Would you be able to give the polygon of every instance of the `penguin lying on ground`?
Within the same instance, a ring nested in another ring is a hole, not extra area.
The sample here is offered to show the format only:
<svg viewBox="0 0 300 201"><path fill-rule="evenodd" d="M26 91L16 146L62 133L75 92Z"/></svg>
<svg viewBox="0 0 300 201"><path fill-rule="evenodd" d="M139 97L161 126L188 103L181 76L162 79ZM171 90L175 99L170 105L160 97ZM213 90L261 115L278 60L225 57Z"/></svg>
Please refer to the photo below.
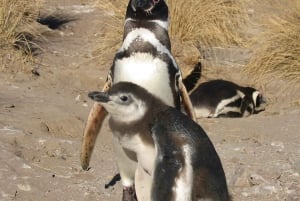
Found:
<svg viewBox="0 0 300 201"><path fill-rule="evenodd" d="M125 19L123 41L122 45L116 54L105 84L103 91L107 91L113 84L124 81L132 82L147 89L151 93L158 97L166 104L174 107L180 110L182 103L187 114L193 119L195 119L194 111L188 94L183 82L181 72L176 63L171 53L171 45L168 33L168 8L164 0L129 0ZM114 146L116 154L117 162L120 173L123 186L123 200L135 200L134 179L136 173L137 165L136 156L132 152L128 152L128 149L132 149L133 144L126 144L126 136L121 134L127 130L114 131ZM91 156L97 136L107 113L100 104L95 103L90 112L83 135L81 151L81 164L83 169L88 169ZM147 155L139 160L147 160ZM148 178L144 177L146 183Z"/></svg>
<svg viewBox="0 0 300 201"><path fill-rule="evenodd" d="M191 93L190 97L196 113L197 118L202 117L243 117L258 113L264 110L265 106L265 102L263 97L261 93L257 90L251 87L243 87L236 84L232 82L224 80L210 80L212 81L205 82L201 84Z"/></svg>
<svg viewBox="0 0 300 201"><path fill-rule="evenodd" d="M121 82L114 85L106 92L93 92L89 93L89 97L103 105L110 115L109 124L114 133L118 133L122 143L128 153L134 153L138 162L138 176L140 170L145 172L150 175L152 179L151 186L144 186L144 188L151 188L151 194L140 196L140 191L139 180L143 177L136 176L136 182L137 197L139 201L196 201L201 200L224 201L230 200L225 177L221 162L215 149L212 143L204 131L198 124L176 109L167 105L161 100L136 84L125 82Z"/></svg>

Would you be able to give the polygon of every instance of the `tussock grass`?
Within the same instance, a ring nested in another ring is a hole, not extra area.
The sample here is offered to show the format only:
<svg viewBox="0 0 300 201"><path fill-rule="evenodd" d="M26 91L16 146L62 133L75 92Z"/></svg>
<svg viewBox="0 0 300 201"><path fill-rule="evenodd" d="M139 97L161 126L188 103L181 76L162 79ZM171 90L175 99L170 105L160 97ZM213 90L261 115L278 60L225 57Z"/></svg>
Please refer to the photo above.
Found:
<svg viewBox="0 0 300 201"><path fill-rule="evenodd" d="M33 37L37 34L34 29L30 29L31 24L33 24L37 18L39 8L42 3L42 0L0 0L0 47L1 45L0 53L0 57L2 62L0 62L0 70L8 70L10 71L9 67L13 63L17 63L20 65L24 64L25 61L29 61L31 57L31 51L37 47L32 41ZM15 49L19 49L23 52L15 52ZM23 53L27 54L26 59L23 54Z"/></svg>
<svg viewBox="0 0 300 201"><path fill-rule="evenodd" d="M241 45L243 40L238 27L244 22L245 17L241 1L235 0L168 0L167 3L169 7L170 23L170 35L172 46L172 50L177 60L183 71L187 71L193 67L198 62L201 57L199 49L222 45ZM98 3L97 5L103 8L107 11L112 11L113 21L114 22L107 24L107 32L100 38L100 44L98 49L95 53L100 57L107 58L115 52L121 44L124 18L128 0L112 1L106 0Z"/></svg>
<svg viewBox="0 0 300 201"><path fill-rule="evenodd" d="M126 10L128 2L127 0L114 1L106 0L105 0L100 2L96 1L95 6L102 8L105 12L106 10L111 17L112 18L108 21L110 22L105 22L105 29L102 35L100 35L97 49L93 53L102 65L109 63L112 59L112 57L121 45L122 41L123 29Z"/></svg>
<svg viewBox="0 0 300 201"><path fill-rule="evenodd" d="M292 81L300 82L300 4L295 1L286 1L288 2L278 3L274 5L276 10L283 11L263 19L266 21L259 22L265 26L263 26L264 30L252 39L253 55L250 61L246 66L244 72L250 74L256 82L267 82L274 79L274 77Z"/></svg>
<svg viewBox="0 0 300 201"><path fill-rule="evenodd" d="M168 1L170 12L171 23L170 29L171 37L179 38L182 41L191 41L207 47L215 46L234 45L243 45L243 38L241 34L241 30L239 27L244 23L246 15L245 14L242 1L234 0L170 0Z"/></svg>

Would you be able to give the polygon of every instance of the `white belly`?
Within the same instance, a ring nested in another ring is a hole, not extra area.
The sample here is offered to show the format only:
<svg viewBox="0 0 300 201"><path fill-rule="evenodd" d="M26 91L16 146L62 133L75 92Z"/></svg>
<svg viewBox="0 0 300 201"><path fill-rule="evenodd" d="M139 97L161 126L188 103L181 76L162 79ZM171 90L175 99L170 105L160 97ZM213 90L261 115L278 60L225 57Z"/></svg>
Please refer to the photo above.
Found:
<svg viewBox="0 0 300 201"><path fill-rule="evenodd" d="M174 107L173 95L170 87L168 67L166 63L158 58L153 57L150 53L135 53L135 54L127 58L120 59L115 62L114 78L113 82L115 83L123 81L131 82L143 87L148 90L152 94L158 97L167 104Z"/></svg>
<svg viewBox="0 0 300 201"><path fill-rule="evenodd" d="M122 136L124 137L119 138L119 142L121 145L123 147L127 149L136 153L138 162L141 166L145 170L150 174L152 174L152 173L154 166L156 155L156 151L154 147L154 145L146 144L141 139L139 134L136 134L132 136L127 136L126 134ZM115 133L114 133L115 135L117 134Z"/></svg>

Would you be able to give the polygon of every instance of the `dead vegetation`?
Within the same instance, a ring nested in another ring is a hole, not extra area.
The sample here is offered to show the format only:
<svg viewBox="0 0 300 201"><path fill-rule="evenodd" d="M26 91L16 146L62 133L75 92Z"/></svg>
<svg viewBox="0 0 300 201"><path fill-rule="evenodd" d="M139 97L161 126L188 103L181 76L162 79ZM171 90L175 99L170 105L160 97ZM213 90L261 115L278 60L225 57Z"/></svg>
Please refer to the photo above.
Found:
<svg viewBox="0 0 300 201"><path fill-rule="evenodd" d="M213 54L214 48L240 47L252 49L252 55L250 61L245 61L246 65L243 73L248 74L257 81L264 80L266 76L273 76L274 72L278 77L294 80L300 80L299 42L300 28L300 7L298 1L267 0L263 2L259 1L240 0L186 0L168 0L170 15L170 35L172 43L172 51L184 74L192 68L206 53ZM40 48L37 41L43 39L46 33L55 26L59 26L73 19L69 18L60 13L58 17L53 14L46 16L39 16L39 9L44 0L0 0L0 44L1 70L16 71L10 66L22 66L29 61L33 61L32 56ZM106 25L105 30L97 42L100 46L93 52L99 62L106 65L110 63L114 54L121 44L122 39L124 18L128 0L113 1L107 0L102 1L86 0L85 3L93 3L99 7L104 8L112 18ZM264 8L256 11L251 18L251 5L255 8ZM263 15L264 10L268 10L276 15ZM249 25L254 32L249 35ZM249 24L249 12L252 22ZM17 49L22 51L15 51Z"/></svg>
<svg viewBox="0 0 300 201"><path fill-rule="evenodd" d="M42 4L42 0L0 0L0 44L1 48L0 53L1 60L0 65L0 71L6 71L13 72L21 70L26 70L26 66L28 62L32 61L32 52L36 50L39 47L34 43L34 39L38 34L37 29L32 27L32 26L37 18L40 5Z"/></svg>
<svg viewBox="0 0 300 201"><path fill-rule="evenodd" d="M295 1L275 1L277 2L272 4L272 9L277 10L277 12L273 12L273 14L257 19L257 23L261 24L262 31L258 34L253 36L252 40L250 41L253 54L248 64L246 65L245 72L251 75L256 82L267 82L274 79L274 77L287 80L288 81L293 81L300 82L300 8L300 4Z"/></svg>
<svg viewBox="0 0 300 201"><path fill-rule="evenodd" d="M212 46L227 45L242 45L243 39L239 28L243 23L246 18L243 10L243 6L241 2L236 0L216 0L212 1L206 0L198 1L200 0L168 0L170 20L170 35L172 43L172 51L184 73L192 68L202 58L200 54L201 50ZM113 55L120 45L121 44L124 18L128 0L114 1L107 1L97 3L97 6L104 8L109 11L112 11L113 21L112 23L107 24L107 32L101 36L98 50L94 53L102 58L112 58L108 55ZM107 60L102 60L103 64L107 62Z"/></svg>
<svg viewBox="0 0 300 201"><path fill-rule="evenodd" d="M242 1L232 0L190 0L186 1L182 0L169 0L170 20L171 18L170 31L171 38L177 38L184 42L192 41L194 43L204 47L234 45L243 45L243 38L241 34L241 26L244 22L246 17L243 6Z"/></svg>

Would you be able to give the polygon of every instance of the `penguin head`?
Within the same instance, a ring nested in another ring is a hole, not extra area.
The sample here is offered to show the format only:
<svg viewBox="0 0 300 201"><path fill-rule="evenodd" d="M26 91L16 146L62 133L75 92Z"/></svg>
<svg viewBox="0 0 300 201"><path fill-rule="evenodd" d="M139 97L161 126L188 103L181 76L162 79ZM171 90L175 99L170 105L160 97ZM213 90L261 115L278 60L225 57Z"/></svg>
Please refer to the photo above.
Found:
<svg viewBox="0 0 300 201"><path fill-rule="evenodd" d="M266 105L266 102L261 92L260 92L256 90L252 93L252 99L254 104L255 110L256 114L257 113L264 110Z"/></svg>
<svg viewBox="0 0 300 201"><path fill-rule="evenodd" d="M144 89L132 83L126 82L121 82L114 85L106 92L99 92L95 91L88 94L89 97L93 100L100 103L107 111L110 115L113 120L120 123L130 123L135 122L140 120L144 117L147 112L149 106L148 102L152 96Z"/></svg>
<svg viewBox="0 0 300 201"><path fill-rule="evenodd" d="M168 8L165 2L165 0L130 0L127 8L127 12L126 17L136 18L141 19L152 19L150 20L157 19L166 20L168 17Z"/></svg>

